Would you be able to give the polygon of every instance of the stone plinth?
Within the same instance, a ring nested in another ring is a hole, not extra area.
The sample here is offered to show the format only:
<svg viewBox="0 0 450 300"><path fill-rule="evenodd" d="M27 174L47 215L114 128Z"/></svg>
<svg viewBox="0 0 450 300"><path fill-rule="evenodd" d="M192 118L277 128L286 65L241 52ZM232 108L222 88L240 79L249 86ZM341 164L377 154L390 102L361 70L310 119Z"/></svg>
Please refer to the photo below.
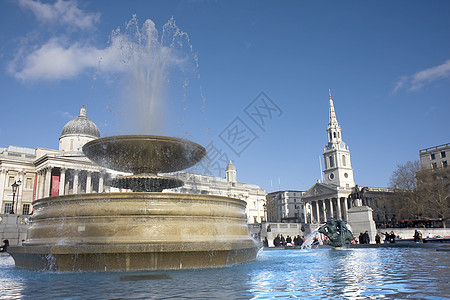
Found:
<svg viewBox="0 0 450 300"><path fill-rule="evenodd" d="M375 243L375 236L377 232L376 229L375 223L373 220L373 211L371 207L365 206L356 206L358 207L353 207L348 210L348 223L353 234L357 238L361 232L363 233L367 230L370 238L370 243Z"/></svg>

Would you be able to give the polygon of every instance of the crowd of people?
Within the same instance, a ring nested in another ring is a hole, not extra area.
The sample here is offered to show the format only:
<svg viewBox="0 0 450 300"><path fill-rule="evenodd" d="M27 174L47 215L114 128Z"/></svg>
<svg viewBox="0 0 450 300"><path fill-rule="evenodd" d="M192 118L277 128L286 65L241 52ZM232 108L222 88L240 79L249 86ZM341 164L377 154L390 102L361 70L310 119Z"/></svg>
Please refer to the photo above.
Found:
<svg viewBox="0 0 450 300"><path fill-rule="evenodd" d="M281 234L276 234L278 235L274 238L273 243L275 247L288 246L301 246L304 242L306 237L298 235L293 238L288 235L287 234L286 238ZM264 241L264 246L268 248L268 242L266 237Z"/></svg>

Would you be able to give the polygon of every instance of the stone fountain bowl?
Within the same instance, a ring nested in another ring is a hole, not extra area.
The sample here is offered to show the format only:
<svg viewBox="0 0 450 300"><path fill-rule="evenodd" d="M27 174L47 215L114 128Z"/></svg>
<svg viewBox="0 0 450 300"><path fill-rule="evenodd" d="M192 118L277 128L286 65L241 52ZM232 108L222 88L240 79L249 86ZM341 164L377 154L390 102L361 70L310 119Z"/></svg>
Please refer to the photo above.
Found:
<svg viewBox="0 0 450 300"><path fill-rule="evenodd" d="M206 152L204 147L188 140L179 138L149 135L124 135L120 136L113 136L97 139L89 142L83 146L83 153L90 159L96 163L104 167L123 172L130 172L134 174L156 174L160 172L165 173L179 171L191 167L201 160L205 156Z"/></svg>

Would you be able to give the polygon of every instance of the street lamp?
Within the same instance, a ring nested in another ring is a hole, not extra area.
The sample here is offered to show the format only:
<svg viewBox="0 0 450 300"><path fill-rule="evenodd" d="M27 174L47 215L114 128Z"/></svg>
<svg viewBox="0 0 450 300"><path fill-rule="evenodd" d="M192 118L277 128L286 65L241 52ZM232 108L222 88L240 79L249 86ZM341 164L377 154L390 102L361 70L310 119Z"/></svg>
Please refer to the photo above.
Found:
<svg viewBox="0 0 450 300"><path fill-rule="evenodd" d="M15 195L18 187L19 187L20 183L20 179L18 183L15 180L14 182L11 187L12 187L13 197L12 206L10 212L10 214L14 214Z"/></svg>
<svg viewBox="0 0 450 300"><path fill-rule="evenodd" d="M266 203L263 204L264 214L264 221L267 222L267 218L266 211L267 213Z"/></svg>

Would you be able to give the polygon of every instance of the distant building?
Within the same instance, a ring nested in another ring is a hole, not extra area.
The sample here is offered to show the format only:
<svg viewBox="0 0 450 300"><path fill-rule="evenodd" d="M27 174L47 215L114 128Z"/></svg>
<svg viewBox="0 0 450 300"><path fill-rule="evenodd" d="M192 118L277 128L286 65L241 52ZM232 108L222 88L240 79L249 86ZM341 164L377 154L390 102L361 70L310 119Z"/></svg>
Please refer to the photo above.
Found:
<svg viewBox="0 0 450 300"><path fill-rule="evenodd" d="M267 194L266 198L267 214L267 218L268 222L277 222L298 223L302 223L305 221L304 212L304 205L302 200L302 196L305 191L289 190L284 191L278 191Z"/></svg>
<svg viewBox="0 0 450 300"><path fill-rule="evenodd" d="M182 187L166 190L168 192L173 192L216 195L240 199L246 201L247 205L246 208L247 220L248 224L261 223L265 221L265 216L264 212L266 201L266 192L257 185L239 182L237 180L237 174L236 167L230 162L226 168L226 178L222 178L213 176L181 172L170 174L165 174L165 176L171 176L184 181L184 185Z"/></svg>
<svg viewBox="0 0 450 300"><path fill-rule="evenodd" d="M41 198L74 194L89 193L116 192L127 191L108 186L108 181L121 173L99 166L88 159L82 151L83 144L100 137L100 133L96 124L86 117L86 110L83 106L78 117L71 120L63 127L59 140L59 149L29 148L11 146L0 149L0 213L8 214L12 210L18 214L31 214L33 201ZM217 195L237 198L248 202L246 211L249 223L255 223L264 221L265 191L256 185L237 182L236 167L230 162L226 169L226 178L187 173L171 174L184 180L186 185L172 192L190 192ZM12 185L15 182L20 184L14 197L14 209Z"/></svg>
<svg viewBox="0 0 450 300"><path fill-rule="evenodd" d="M450 152L450 143L445 144L420 150L419 155L422 170L432 169L445 168L450 164L448 164Z"/></svg>

